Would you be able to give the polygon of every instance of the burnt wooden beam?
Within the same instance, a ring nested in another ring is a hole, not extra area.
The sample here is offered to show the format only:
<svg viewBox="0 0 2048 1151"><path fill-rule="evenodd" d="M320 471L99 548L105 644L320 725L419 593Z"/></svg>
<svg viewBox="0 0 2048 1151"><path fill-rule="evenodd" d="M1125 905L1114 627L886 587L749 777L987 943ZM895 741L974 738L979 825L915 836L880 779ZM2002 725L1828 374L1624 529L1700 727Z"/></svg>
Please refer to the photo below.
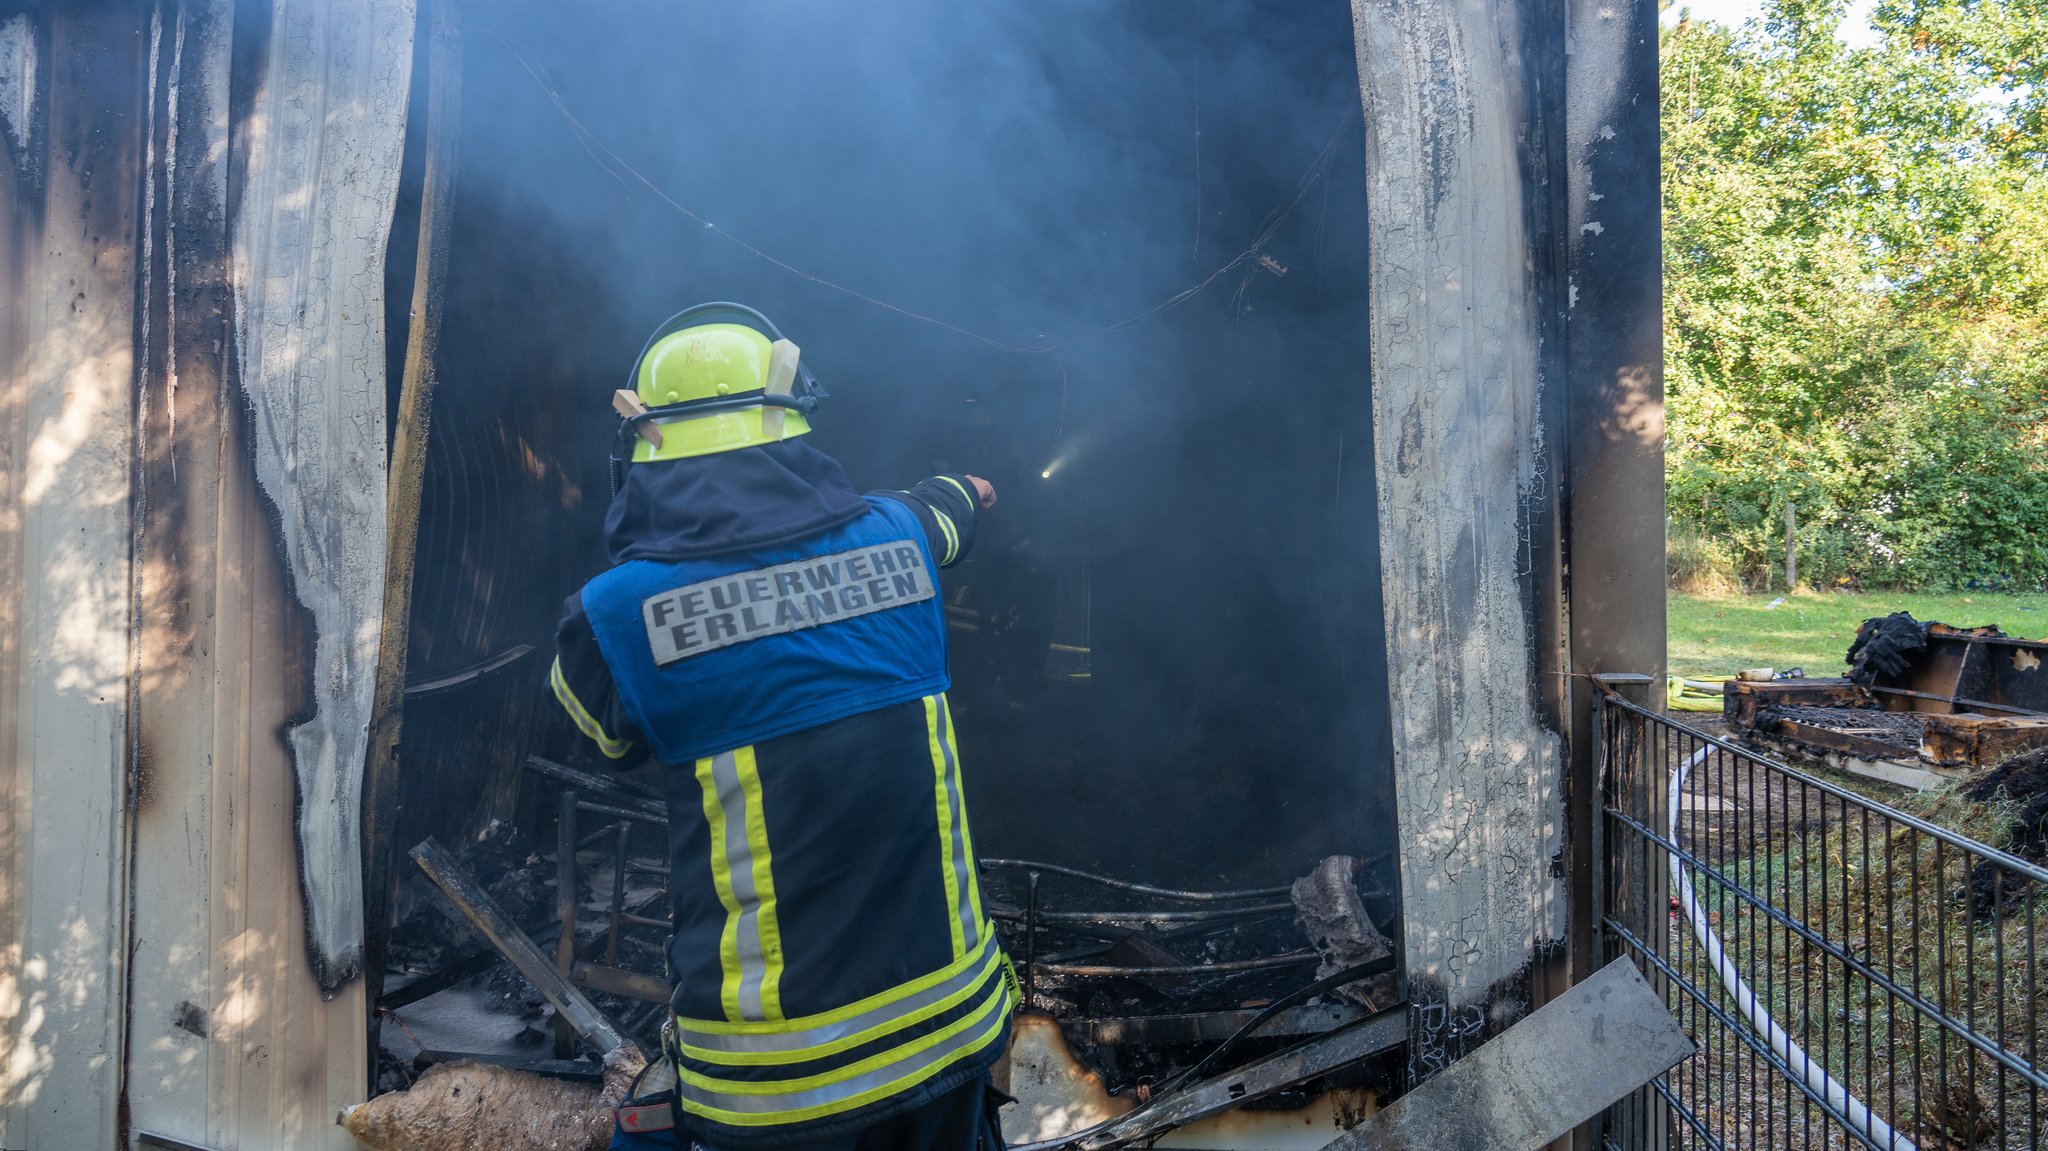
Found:
<svg viewBox="0 0 2048 1151"><path fill-rule="evenodd" d="M561 977L538 947L511 920L475 879L432 836L411 849L410 855L426 875L453 901L471 923L540 993L577 1034L604 1056L624 1046L639 1050L581 990Z"/></svg>
<svg viewBox="0 0 2048 1151"><path fill-rule="evenodd" d="M575 962L569 975L577 985L608 994L650 1003L665 1004L670 1002L672 988L666 980L608 965L589 962Z"/></svg>
<svg viewBox="0 0 2048 1151"><path fill-rule="evenodd" d="M428 38L426 144L410 324L387 481L383 610L362 797L362 836L367 1001L378 1001L388 946L396 845L393 841L399 809L398 749L402 720L419 515L434 387L434 366L444 301L460 113L461 45L457 0L430 0L433 27ZM378 1020L373 1010L369 1023L374 1037Z"/></svg>
<svg viewBox="0 0 2048 1151"><path fill-rule="evenodd" d="M2048 746L2048 718L1929 714L1926 718L1919 754L1921 758L1938 766L1952 767L1985 766L2024 752Z"/></svg>
<svg viewBox="0 0 2048 1151"><path fill-rule="evenodd" d="M1760 709L1787 706L1875 709L1878 705L1876 698L1866 689L1846 679L1803 679L1782 681L1754 682L1735 680L1724 685L1723 719L1739 729L1752 730L1759 726Z"/></svg>
<svg viewBox="0 0 2048 1151"><path fill-rule="evenodd" d="M529 755L524 763L528 770L566 784L576 789L602 796L626 809L666 822L668 809L659 798L644 793L616 778L574 768L537 755Z"/></svg>

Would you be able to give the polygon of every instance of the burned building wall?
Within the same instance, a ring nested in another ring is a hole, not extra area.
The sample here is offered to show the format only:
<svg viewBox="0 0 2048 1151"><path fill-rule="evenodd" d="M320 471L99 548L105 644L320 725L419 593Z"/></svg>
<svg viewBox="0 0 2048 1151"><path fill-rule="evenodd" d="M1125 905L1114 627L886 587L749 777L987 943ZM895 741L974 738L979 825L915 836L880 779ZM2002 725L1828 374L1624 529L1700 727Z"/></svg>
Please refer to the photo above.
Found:
<svg viewBox="0 0 2048 1151"><path fill-rule="evenodd" d="M1559 716L1545 713L1539 675L1559 669L1537 656L1538 612L1558 610L1535 595L1533 558L1550 540L1545 514L1556 450L1542 401L1561 381L1544 375L1543 342L1556 328L1545 304L1552 265L1538 257L1549 230L1540 204L1546 178L1538 104L1529 95L1548 64L1541 41L1527 45L1515 5L1354 0L1358 64L1366 117L1373 258L1373 369L1385 593L1408 978L1417 1016L1413 1070L1424 1075L1486 1036L1489 1000L1527 1001L1515 985L1542 948L1564 937L1563 840L1564 751Z"/></svg>
<svg viewBox="0 0 2048 1151"><path fill-rule="evenodd" d="M383 590L385 523L384 253L396 194L410 81L414 14L411 0L331 0L320 5L279 3L269 12L269 35L238 145L241 179L232 223L239 382L250 402L258 480L277 514L295 594L312 617L316 648L312 712L290 733L303 808L298 831L316 965L324 986L336 987L360 971L362 939L361 791L375 681Z"/></svg>
<svg viewBox="0 0 2048 1151"><path fill-rule="evenodd" d="M1385 590L1412 1031L1411 1075L1426 1075L1595 965L1591 842L1600 786L1585 738L1571 738L1589 697L1583 673L1663 670L1660 286L1657 238L1655 9L1646 4L1353 2L1371 182L1374 394Z"/></svg>
<svg viewBox="0 0 2048 1151"><path fill-rule="evenodd" d="M6 240L10 289L3 298L6 386L0 389L0 676L0 839L7 854L0 873L0 1141L9 1146L113 1145L117 1137L126 935L129 646L129 467L138 183L143 148L134 124L142 95L134 18L60 19L18 14L8 22L7 57L0 57L9 99Z"/></svg>
<svg viewBox="0 0 2048 1151"><path fill-rule="evenodd" d="M0 814L11 859L0 889L0 1142L10 1147L123 1147L141 1131L218 1148L352 1146L332 1115L366 1093L365 1001L346 959L361 928L353 841L300 855L302 825L353 837L353 798L344 787L301 786L289 731L347 693L362 656L360 627L306 609L354 578L291 562L294 543L361 559L349 538L383 530L372 477L382 457L360 453L355 434L381 413L381 346L362 364L381 307L379 265L390 207L373 149L319 146L349 134L378 95L368 79L409 54L411 10L372 2L292 7L296 25L265 4L210 0L109 3L9 6L0 87L10 115L5 252L20 291L6 296L0 425ZM346 164L370 203L350 203L325 165ZM343 379L370 380L371 403L349 412ZM274 403L252 407L245 370ZM374 619L378 605L355 596L355 619ZM303 164L271 164L294 146Z"/></svg>

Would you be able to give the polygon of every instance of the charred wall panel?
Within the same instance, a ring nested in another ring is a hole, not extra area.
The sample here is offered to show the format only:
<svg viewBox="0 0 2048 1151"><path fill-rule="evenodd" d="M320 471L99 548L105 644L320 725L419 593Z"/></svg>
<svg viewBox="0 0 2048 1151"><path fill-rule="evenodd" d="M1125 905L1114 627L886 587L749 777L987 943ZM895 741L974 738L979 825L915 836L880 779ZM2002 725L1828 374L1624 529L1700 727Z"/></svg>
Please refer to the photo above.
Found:
<svg viewBox="0 0 2048 1151"><path fill-rule="evenodd" d="M230 159L247 129L232 116L237 44L230 0L190 0L158 9L147 30L152 93L145 98L147 215L137 236L140 368L136 381L136 687L131 714L139 760L133 806L132 982L127 1010L129 1106L132 1128L215 1148L346 1147L327 1113L362 1097L366 1057L360 982L331 997L315 978L294 840L295 786L286 732L311 706L315 635L292 590L273 516L258 487L249 410L235 382L235 310L231 280Z"/></svg>
<svg viewBox="0 0 2048 1151"><path fill-rule="evenodd" d="M297 21L273 22L270 4L166 2L37 5L0 23L0 101L9 141L5 258L9 272L0 396L0 819L10 858L0 881L0 1144L31 1149L118 1146L142 1130L219 1148L351 1146L332 1121L336 1108L362 1098L366 1065L361 984L321 986L314 972L343 973L310 946L304 890L338 892L345 935L357 879L344 863L301 878L296 813L352 831L351 797L299 794L287 732L334 683L314 676L321 624L299 604L327 591L286 562L282 521L296 516L299 538L347 536L338 509L371 485L342 458L358 425L316 390L285 387L263 421L245 403L239 369L290 361L299 384L362 367L347 349L369 326L330 342L306 338L300 321L335 307L343 327L382 308L376 265L390 203L365 208L312 175L279 172L259 146L330 144L372 100L350 83L378 70L377 37L403 61L411 33L409 9L393 24L357 5L294 6ZM259 441L296 485L272 505L258 486ZM325 158L368 186L381 179L363 152L327 147ZM302 223L323 214L339 227L317 259ZM244 337L256 328L294 339L245 356ZM303 276L308 299L277 291L275 273ZM381 412L381 354L361 371ZM294 503L335 483L347 498Z"/></svg>
<svg viewBox="0 0 2048 1151"><path fill-rule="evenodd" d="M1543 208L1550 158L1542 151L1542 98L1553 99L1563 59L1542 38L1529 42L1521 4L1354 0L1358 61L1367 125L1372 226L1374 385L1385 587L1409 993L1417 1015L1411 1073L1427 1075L1527 1007L1527 968L1564 935L1562 726L1539 683L1562 668L1539 656L1540 616L1561 612L1555 593L1535 585L1536 560L1554 542L1547 509L1558 431L1545 417L1545 345L1558 331L1547 300L1556 238Z"/></svg>
<svg viewBox="0 0 2048 1151"><path fill-rule="evenodd" d="M1359 67L1370 141L1375 405L1380 436L1381 536L1388 615L1408 966L1416 1012L1410 1072L1424 1076L1590 967L1561 963L1570 920L1580 957L1590 957L1591 830L1597 786L1584 740L1572 741L1570 672L1661 671L1663 651L1660 297L1657 244L1655 13L1651 6L1355 0ZM1578 799L1567 836L1566 791Z"/></svg>
<svg viewBox="0 0 2048 1151"><path fill-rule="evenodd" d="M1606 673L1664 674L1666 623L1663 366L1657 13L1653 6L1574 0L1568 7L1571 63L1566 102L1567 134L1569 292L1568 335L1571 389L1570 493L1572 574L1569 603L1576 731L1591 722L1592 686L1586 675ZM1591 906L1599 779L1589 737L1573 747L1574 901ZM1574 921L1574 974L1587 975L1604 961L1594 949L1592 916L1580 914ZM1649 699L1664 699L1661 680L1651 683Z"/></svg>
<svg viewBox="0 0 2048 1151"><path fill-rule="evenodd" d="M294 5L277 0L238 150L242 175L233 219L238 378L254 413L251 442L263 491L276 509L295 594L312 616L316 639L313 709L292 731L293 761L303 803L299 839L315 959L324 986L337 987L359 972L362 946L361 787L374 690L384 577L386 424L383 262L397 188L409 88L414 7L410 0L337 0Z"/></svg>

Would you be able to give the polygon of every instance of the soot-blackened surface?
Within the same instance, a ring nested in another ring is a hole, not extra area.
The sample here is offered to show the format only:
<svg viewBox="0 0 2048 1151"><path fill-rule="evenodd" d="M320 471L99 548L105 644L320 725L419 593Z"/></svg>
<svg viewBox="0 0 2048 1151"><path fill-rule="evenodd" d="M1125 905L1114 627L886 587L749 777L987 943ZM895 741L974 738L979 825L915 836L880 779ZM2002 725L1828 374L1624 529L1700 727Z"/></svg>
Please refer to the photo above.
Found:
<svg viewBox="0 0 2048 1151"><path fill-rule="evenodd" d="M604 408L648 330L684 304L726 297L775 316L834 394L814 433L864 487L902 486L942 468L985 474L1002 492L971 559L948 573L955 707L981 851L1043 857L1179 886L1284 883L1330 853L1366 854L1391 842L1389 749L1367 360L1363 144L1349 10L1343 3L1101 3L661 6L514 0L467 13L461 171L415 608L415 678L468 665L524 641L544 656L487 684L409 707L406 737L440 723L433 764L483 749L509 772L521 740L567 758L573 734L551 720L525 733L559 601L597 570L610 420ZM434 708L504 716L522 735L484 732Z"/></svg>

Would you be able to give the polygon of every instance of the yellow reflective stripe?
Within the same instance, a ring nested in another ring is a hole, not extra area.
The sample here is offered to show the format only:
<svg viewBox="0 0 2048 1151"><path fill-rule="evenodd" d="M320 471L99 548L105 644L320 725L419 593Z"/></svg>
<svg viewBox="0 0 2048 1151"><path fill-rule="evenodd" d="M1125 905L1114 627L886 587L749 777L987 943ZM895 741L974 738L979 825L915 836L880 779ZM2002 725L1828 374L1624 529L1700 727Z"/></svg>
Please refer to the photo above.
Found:
<svg viewBox="0 0 2048 1151"><path fill-rule="evenodd" d="M965 955L968 941L958 914L962 894L959 879L959 861L955 854L951 797L939 708L940 696L928 696L923 699L930 754L935 774L934 788L938 833L941 849L941 864L952 953L956 958Z"/></svg>
<svg viewBox="0 0 2048 1151"><path fill-rule="evenodd" d="M754 927L758 937L761 971L759 977L760 1010L765 1021L779 1021L783 1018L779 995L779 982L784 969L783 953L762 796L762 788L753 747L737 749L733 756L745 803L744 828L752 859L753 889L758 905Z"/></svg>
<svg viewBox="0 0 2048 1151"><path fill-rule="evenodd" d="M733 1021L760 1023L780 1020L779 984L783 961L758 773L752 747L745 747L700 760L697 773L711 835L714 879L728 919L721 934L722 1004Z"/></svg>
<svg viewBox="0 0 2048 1151"><path fill-rule="evenodd" d="M975 873L976 863L967 834L967 817L964 795L961 790L956 748L953 742L949 704L945 695L936 696L936 738L940 761L939 769L945 794L942 800L949 818L941 818L942 834L950 833L947 863L951 870L954 890L950 894L949 903L966 947L972 947L979 940L978 929L982 919Z"/></svg>
<svg viewBox="0 0 2048 1151"><path fill-rule="evenodd" d="M983 956L978 952L959 959L929 974L874 994L846 1006L829 1011L788 1020L774 1029L765 1029L759 1025L740 1022L692 1019L678 1016L677 1021L679 1027L711 1035L741 1035L758 1034L765 1030L784 1031L799 1031L846 1021L876 1008L950 980L980 960Z"/></svg>
<svg viewBox="0 0 2048 1151"><path fill-rule="evenodd" d="M965 866L966 897L972 926L982 924L986 918L978 884L978 856L975 852L971 832L971 822L967 817L967 806L954 733L950 718L950 704L945 694L940 694L939 704L947 721L942 728L951 776L952 791L958 803L959 817L958 829L961 839L961 859Z"/></svg>
<svg viewBox="0 0 2048 1151"><path fill-rule="evenodd" d="M940 475L936 478L954 487L966 501L967 505L971 508L978 507L978 499L959 481L949 476Z"/></svg>
<svg viewBox="0 0 2048 1151"><path fill-rule="evenodd" d="M733 887L726 846L728 829L724 808L719 798L713 768L714 756L696 760L695 774L700 787L703 811L709 828L710 864L715 890L727 913L720 943L720 956L722 976L721 1003L729 1020L737 1022L742 1019L739 997L741 975L738 951L739 924L741 907Z"/></svg>
<svg viewBox="0 0 2048 1151"><path fill-rule="evenodd" d="M946 550L939 562L941 567L951 563L957 556L959 549L959 538L954 524L950 517L935 507L930 507L931 511L939 525L946 542Z"/></svg>
<svg viewBox="0 0 2048 1151"><path fill-rule="evenodd" d="M626 755L632 748L632 742L612 739L575 695L567 684L558 656L551 667L550 684L556 698L580 731L595 743L608 758L617 759Z"/></svg>
<svg viewBox="0 0 2048 1151"><path fill-rule="evenodd" d="M1007 1001L1007 989L998 983L980 1007L936 1030L844 1066L792 1079L774 1080L733 1080L705 1075L687 1066L677 1066L678 1081L703 1090L737 1096L766 1096L794 1094L836 1084L904 1060L942 1044L968 1030L994 1011L998 1014Z"/></svg>
<svg viewBox="0 0 2048 1151"><path fill-rule="evenodd" d="M705 1048L689 1043L686 1029L678 1027L680 1049L685 1056L698 1061L736 1066L767 1066L809 1062L864 1045L889 1032L903 1030L947 1011L986 989L992 976L1007 979L1007 960L999 948L986 947L978 952L982 969L970 980L951 992L900 1016L888 1018L860 1030L814 1045L773 1050L748 1051Z"/></svg>
<svg viewBox="0 0 2048 1151"><path fill-rule="evenodd" d="M794 1080L755 1082L714 1079L686 1068L678 1068L678 1091L688 1112L733 1126L763 1126L795 1123L850 1111L897 1094L942 1072L945 1068L986 1048L1003 1033L1011 1000L1006 985L998 984L983 1006L940 1029L903 1046L886 1051L840 1069ZM787 1097L794 1106L776 1106L775 1097ZM717 1097L729 1106L710 1102ZM965 1034L979 1025L981 1031Z"/></svg>

